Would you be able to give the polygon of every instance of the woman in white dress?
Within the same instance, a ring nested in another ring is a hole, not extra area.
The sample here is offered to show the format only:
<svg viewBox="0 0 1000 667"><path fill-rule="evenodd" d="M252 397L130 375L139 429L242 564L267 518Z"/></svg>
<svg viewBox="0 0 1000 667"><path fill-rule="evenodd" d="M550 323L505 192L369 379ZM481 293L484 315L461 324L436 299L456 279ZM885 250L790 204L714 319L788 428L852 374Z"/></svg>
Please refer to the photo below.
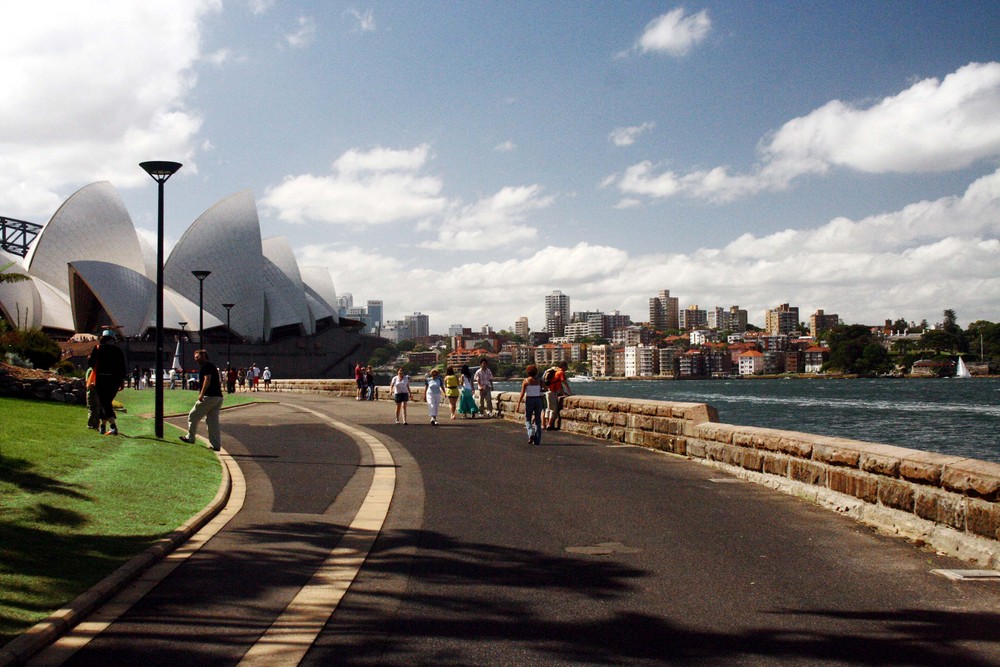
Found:
<svg viewBox="0 0 1000 667"><path fill-rule="evenodd" d="M431 424L436 425L441 401L444 393L443 382L439 370L435 368L431 370L427 381L426 392L426 396Z"/></svg>

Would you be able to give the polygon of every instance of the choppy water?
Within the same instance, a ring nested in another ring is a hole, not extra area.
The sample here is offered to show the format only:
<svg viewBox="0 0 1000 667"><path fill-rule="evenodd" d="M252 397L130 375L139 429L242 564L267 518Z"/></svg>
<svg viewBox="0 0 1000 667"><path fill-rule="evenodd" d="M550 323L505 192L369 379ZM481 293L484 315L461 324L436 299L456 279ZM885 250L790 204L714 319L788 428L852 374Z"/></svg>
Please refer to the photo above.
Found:
<svg viewBox="0 0 1000 667"><path fill-rule="evenodd" d="M572 385L577 394L705 403L715 406L723 423L766 427L843 437L1000 462L1000 378L965 380L948 379L796 380L599 381ZM500 383L497 389L518 390L520 383Z"/></svg>

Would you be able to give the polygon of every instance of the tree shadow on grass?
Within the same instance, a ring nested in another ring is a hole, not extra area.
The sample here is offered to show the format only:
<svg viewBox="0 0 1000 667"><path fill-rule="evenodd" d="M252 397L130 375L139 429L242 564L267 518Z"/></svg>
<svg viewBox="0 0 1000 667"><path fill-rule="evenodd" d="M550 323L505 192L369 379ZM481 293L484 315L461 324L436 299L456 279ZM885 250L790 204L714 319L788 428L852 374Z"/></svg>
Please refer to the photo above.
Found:
<svg viewBox="0 0 1000 667"><path fill-rule="evenodd" d="M0 578L3 582L0 592L0 646L48 614L63 606L159 539L162 535L85 535L77 531L88 523L80 513L41 504L31 518L35 525L4 519L0 520Z"/></svg>
<svg viewBox="0 0 1000 667"><path fill-rule="evenodd" d="M0 467L0 481L13 485L25 492L34 494L49 493L60 495L82 500L88 500L88 496L78 491L80 487L68 484L56 478L34 472L35 465L28 460L20 459L4 458Z"/></svg>

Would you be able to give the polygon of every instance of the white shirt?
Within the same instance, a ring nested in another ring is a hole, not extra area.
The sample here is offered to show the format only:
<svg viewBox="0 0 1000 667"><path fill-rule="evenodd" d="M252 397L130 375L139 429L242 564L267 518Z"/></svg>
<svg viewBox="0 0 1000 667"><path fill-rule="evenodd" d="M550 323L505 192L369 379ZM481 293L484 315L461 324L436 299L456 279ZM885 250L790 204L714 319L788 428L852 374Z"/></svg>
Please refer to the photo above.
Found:
<svg viewBox="0 0 1000 667"><path fill-rule="evenodd" d="M394 394L409 394L409 388L410 376L406 375L402 377L397 375L392 378L390 385L390 388Z"/></svg>
<svg viewBox="0 0 1000 667"><path fill-rule="evenodd" d="M487 390L492 388L493 375L490 369L480 367L475 373L474 378L477 385L481 390L485 389Z"/></svg>

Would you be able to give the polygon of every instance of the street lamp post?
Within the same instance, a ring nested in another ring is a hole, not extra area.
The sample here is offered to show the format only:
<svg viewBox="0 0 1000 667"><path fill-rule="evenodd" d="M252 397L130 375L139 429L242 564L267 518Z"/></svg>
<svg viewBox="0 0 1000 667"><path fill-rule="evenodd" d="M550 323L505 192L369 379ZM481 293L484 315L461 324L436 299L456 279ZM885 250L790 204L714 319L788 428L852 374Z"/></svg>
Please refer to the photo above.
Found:
<svg viewBox="0 0 1000 667"><path fill-rule="evenodd" d="M155 378L155 437L162 439L164 413L163 398L163 360L164 356L163 343L163 296L164 286L163 282L164 238L164 184L182 165L176 162L164 161L147 161L139 164L158 184L157 250L156 283L156 316L155 339L156 343Z"/></svg>
<svg viewBox="0 0 1000 667"><path fill-rule="evenodd" d="M178 322L181 328L180 348L181 352L181 380L182 390L187 389L185 374L185 365L186 361L185 352L185 343L186 333L185 328L188 322Z"/></svg>
<svg viewBox="0 0 1000 667"><path fill-rule="evenodd" d="M226 310L227 314L227 321L226 325L227 329L226 333L227 351L227 370L231 365L231 343L230 320L230 310L234 307L235 303L224 303L223 306Z"/></svg>
<svg viewBox="0 0 1000 667"><path fill-rule="evenodd" d="M204 281L211 273L211 271L203 270L195 270L191 272L199 280L199 345L203 350L205 346L203 339L203 316L204 312L203 307L203 291Z"/></svg>

